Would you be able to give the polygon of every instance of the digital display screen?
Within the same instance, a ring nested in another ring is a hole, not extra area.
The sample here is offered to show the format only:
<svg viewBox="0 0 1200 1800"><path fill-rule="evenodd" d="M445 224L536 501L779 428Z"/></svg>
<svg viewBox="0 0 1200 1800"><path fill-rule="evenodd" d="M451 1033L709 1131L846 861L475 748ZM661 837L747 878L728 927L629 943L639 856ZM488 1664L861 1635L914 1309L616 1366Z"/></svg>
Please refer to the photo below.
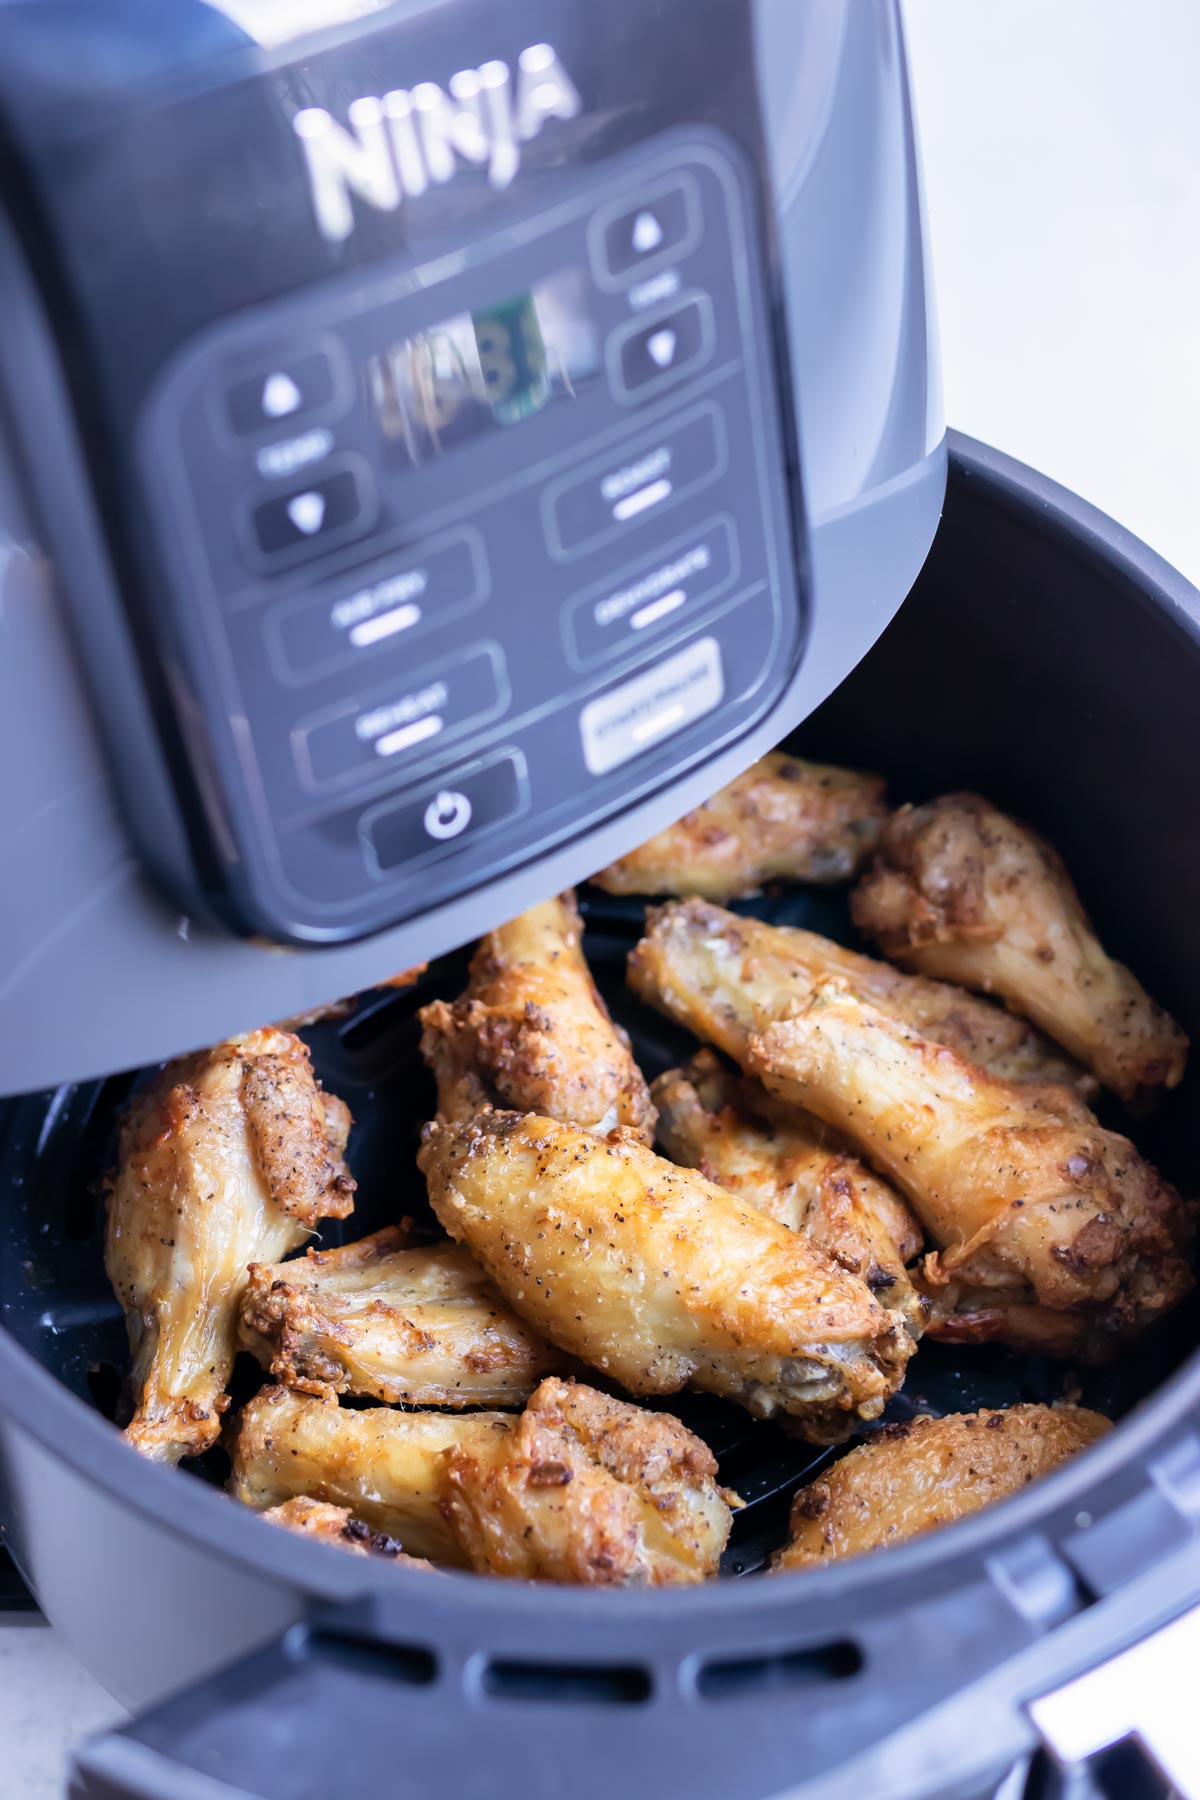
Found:
<svg viewBox="0 0 1200 1800"><path fill-rule="evenodd" d="M368 371L369 394L385 437L418 466L433 462L456 447L494 431L508 429L576 396L600 370L600 339L588 305L588 289L582 269L561 270L524 291L470 313L461 313L391 346L371 359Z"/></svg>

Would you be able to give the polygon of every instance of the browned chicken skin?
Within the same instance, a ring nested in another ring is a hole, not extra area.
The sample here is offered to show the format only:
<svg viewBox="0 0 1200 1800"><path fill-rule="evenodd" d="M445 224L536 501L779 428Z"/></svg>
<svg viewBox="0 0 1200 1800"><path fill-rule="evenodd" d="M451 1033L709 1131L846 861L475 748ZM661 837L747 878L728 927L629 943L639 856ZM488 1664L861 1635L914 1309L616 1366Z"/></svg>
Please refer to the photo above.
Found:
<svg viewBox="0 0 1200 1800"><path fill-rule="evenodd" d="M927 1261L927 1280L948 1289L940 1305L954 1314L951 1336L993 1338L1025 1348L1101 1361L1175 1305L1190 1289L1190 1218L1177 1193L1120 1136L1104 1130L1070 1091L1005 1082L901 1025L836 982L822 986L792 1018L770 1024L752 1040L747 1063L772 1091L846 1133L865 1156L904 1193L940 1251Z"/></svg>
<svg viewBox="0 0 1200 1800"><path fill-rule="evenodd" d="M937 1418L922 1416L909 1423L882 1427L799 1493L793 1503L790 1540L772 1561L775 1571L808 1568L894 1544L963 1517L1014 1494L1099 1438L1110 1426L1102 1415L1079 1408L1024 1404L1005 1409Z"/></svg>
<svg viewBox="0 0 1200 1800"><path fill-rule="evenodd" d="M804 1239L701 1177L658 1158L628 1132L603 1139L543 1117L484 1112L462 1125L427 1125L419 1158L435 1213L448 1233L467 1245L511 1304L544 1336L638 1394L671 1394L688 1384L735 1399L762 1417L781 1412L815 1441L840 1441L860 1419L875 1418L900 1384L914 1343L861 1280L814 1251Z"/></svg>
<svg viewBox="0 0 1200 1800"><path fill-rule="evenodd" d="M125 1436L144 1455L163 1462L199 1454L216 1441L227 1400L224 1392L236 1353L238 1309L250 1260L282 1258L326 1217L342 1218L351 1211L354 1186L342 1161L351 1119L342 1101L322 1091L311 1071L308 1049L298 1038L273 1028L257 1031L170 1064L130 1108L121 1133L117 1169L108 1186L105 1267L126 1315L131 1347L134 1414Z"/></svg>
<svg viewBox="0 0 1200 1800"><path fill-rule="evenodd" d="M1182 1077L1188 1041L1174 1021L1149 998L1130 971L1106 956L1058 855L1045 841L973 794L952 794L923 806L902 808L885 827L877 861L859 885L852 900L855 923L892 958L924 974L950 979L998 996L1053 1037L1112 1090L1128 1100L1144 1089L1175 1086Z"/></svg>
<svg viewBox="0 0 1200 1800"><path fill-rule="evenodd" d="M245 1407L234 1449L231 1492L260 1510L300 1493L330 1502L398 1540L411 1553L490 1574L602 1585L669 1585L695 1582L714 1574L732 1523L728 1500L716 1483L716 1465L707 1447L670 1416L653 1414L575 1383L547 1379L535 1392L521 1415L402 1413L381 1407L359 1412L279 1387L263 1391Z"/></svg>
<svg viewBox="0 0 1200 1800"><path fill-rule="evenodd" d="M264 1520L298 1534L336 1547L358 1556L379 1556L405 1566L427 1569L433 1567L427 1560L406 1555L397 1541L353 1516L349 1510L307 1497L295 1497L260 1514Z"/></svg>
<svg viewBox="0 0 1200 1800"><path fill-rule="evenodd" d="M923 1333L929 1305L913 1286L905 1265L923 1249L924 1236L901 1196L860 1161L846 1141L818 1121L778 1100L757 1083L728 1071L711 1051L702 1050L681 1070L669 1071L653 1083L652 1094L659 1111L658 1141L673 1161L698 1170L708 1179L795 1231L843 1268L861 1277L884 1306L899 1315L914 1339Z"/></svg>
<svg viewBox="0 0 1200 1800"><path fill-rule="evenodd" d="M467 994L451 1005L439 1000L422 1009L422 1053L438 1079L439 1117L454 1122L468 1118L486 1104L498 1104L547 1115L601 1133L621 1124L651 1142L655 1119L646 1084L633 1059L627 1035L614 1024L594 984L582 952L580 919L572 893L535 907L481 940L472 960Z"/></svg>
<svg viewBox="0 0 1200 1800"><path fill-rule="evenodd" d="M279 1264L251 1263L241 1306L241 1342L278 1380L309 1393L367 1395L387 1402L431 1406L502 1406L523 1401L545 1375L561 1367L564 1360L512 1313L465 1250L449 1244L411 1248L404 1227L390 1227L351 1245Z"/></svg>
<svg viewBox="0 0 1200 1800"><path fill-rule="evenodd" d="M640 997L744 1065L749 1039L762 1023L786 1016L823 981L838 976L889 1016L952 1048L996 1074L1015 1081L1067 1081L1086 1094L1095 1092L1095 1081L1062 1056L1025 1022L956 986L907 974L854 952L812 932L745 919L701 900L686 900L647 910L647 931L629 959L628 981Z"/></svg>
<svg viewBox="0 0 1200 1800"><path fill-rule="evenodd" d="M594 877L595 884L615 894L694 895L721 901L754 893L767 881L780 878L816 883L832 883L850 879L874 846L887 812L882 778L804 761L777 751L768 754L706 803Z"/></svg>

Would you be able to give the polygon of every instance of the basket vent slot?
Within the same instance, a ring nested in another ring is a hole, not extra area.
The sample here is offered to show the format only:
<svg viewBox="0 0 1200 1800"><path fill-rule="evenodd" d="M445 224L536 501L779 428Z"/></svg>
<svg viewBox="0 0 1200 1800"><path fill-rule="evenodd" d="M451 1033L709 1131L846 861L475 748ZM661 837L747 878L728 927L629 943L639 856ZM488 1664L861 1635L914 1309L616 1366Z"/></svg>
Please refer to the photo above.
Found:
<svg viewBox="0 0 1200 1800"><path fill-rule="evenodd" d="M389 1643L342 1630L322 1628L310 1633L307 1640L313 1651L322 1660L363 1675L384 1676L394 1682L410 1686L428 1686L438 1678L438 1661L433 1652L422 1647Z"/></svg>
<svg viewBox="0 0 1200 1800"><path fill-rule="evenodd" d="M851 1641L843 1642L762 1656L705 1662L696 1676L696 1691L706 1699L740 1698L771 1692L783 1692L825 1685L855 1676L863 1666L863 1655Z"/></svg>
<svg viewBox="0 0 1200 1800"><path fill-rule="evenodd" d="M651 1697L652 1685L648 1670L634 1665L574 1665L526 1660L505 1659L490 1661L485 1667L482 1679L483 1691L490 1696L501 1699L596 1705L626 1705L643 1703Z"/></svg>

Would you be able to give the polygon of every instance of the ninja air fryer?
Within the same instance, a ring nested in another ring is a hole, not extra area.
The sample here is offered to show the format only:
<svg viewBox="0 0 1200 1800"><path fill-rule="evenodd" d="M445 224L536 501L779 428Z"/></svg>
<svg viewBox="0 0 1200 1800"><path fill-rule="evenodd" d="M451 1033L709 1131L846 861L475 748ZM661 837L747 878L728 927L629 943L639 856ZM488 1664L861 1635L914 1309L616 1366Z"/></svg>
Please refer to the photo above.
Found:
<svg viewBox="0 0 1200 1800"><path fill-rule="evenodd" d="M100 1188L122 1106L155 1061L431 963L415 994L384 991L308 1034L319 1073L351 1103L360 1190L411 1184L414 1122L429 1115L414 1010L428 991L456 992L468 940L628 850L794 731L803 751L882 770L899 796L973 785L1042 826L1064 851L1102 930L1193 1032L1200 1026L1200 856L1185 830L1199 736L1200 603L1184 582L1070 495L971 444L942 437L913 133L897 7L879 0L412 0L283 8L250 0L9 0L0 9L3 601L0 728L4 1028L0 1048L0 1509L15 1556L45 1610L138 1720L79 1752L79 1797L561 1794L986 1796L1097 1791L1114 1766L1088 1757L1137 1737L1181 1788L1200 1793L1180 1689L1200 1586L1200 1373L1188 1311L1086 1394L1124 1422L1103 1444L1015 1501L899 1550L802 1577L757 1576L816 1453L714 1403L689 1414L745 1500L721 1581L687 1593L580 1592L378 1566L267 1529L201 1480L139 1461L112 1429L124 1329L102 1269ZM921 1355L907 1413L1053 1397L1058 1375L1034 1357ZM635 914L598 894L586 901L589 960L650 1075L678 1052L621 987ZM1188 1186L1188 1092L1145 1147ZM794 895L780 916L844 932L839 902Z"/></svg>

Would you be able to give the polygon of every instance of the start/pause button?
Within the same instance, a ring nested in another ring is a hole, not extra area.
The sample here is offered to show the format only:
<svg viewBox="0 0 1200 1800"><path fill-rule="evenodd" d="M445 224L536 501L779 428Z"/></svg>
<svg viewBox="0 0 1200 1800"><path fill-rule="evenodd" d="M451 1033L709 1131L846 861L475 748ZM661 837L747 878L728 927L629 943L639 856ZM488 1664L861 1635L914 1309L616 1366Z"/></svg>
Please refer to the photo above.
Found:
<svg viewBox="0 0 1200 1800"><path fill-rule="evenodd" d="M707 637L585 705L579 719L586 764L591 775L601 776L666 740L717 707L724 696L724 679L720 648L715 638Z"/></svg>

